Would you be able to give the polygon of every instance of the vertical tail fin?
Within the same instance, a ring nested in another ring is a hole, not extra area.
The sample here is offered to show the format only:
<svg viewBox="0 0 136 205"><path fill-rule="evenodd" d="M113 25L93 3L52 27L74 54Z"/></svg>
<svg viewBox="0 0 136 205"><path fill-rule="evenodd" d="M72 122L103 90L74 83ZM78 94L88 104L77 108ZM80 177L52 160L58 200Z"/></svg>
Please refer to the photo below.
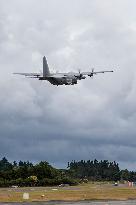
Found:
<svg viewBox="0 0 136 205"><path fill-rule="evenodd" d="M47 62L45 55L43 58L43 77L49 76L50 74L49 68Z"/></svg>

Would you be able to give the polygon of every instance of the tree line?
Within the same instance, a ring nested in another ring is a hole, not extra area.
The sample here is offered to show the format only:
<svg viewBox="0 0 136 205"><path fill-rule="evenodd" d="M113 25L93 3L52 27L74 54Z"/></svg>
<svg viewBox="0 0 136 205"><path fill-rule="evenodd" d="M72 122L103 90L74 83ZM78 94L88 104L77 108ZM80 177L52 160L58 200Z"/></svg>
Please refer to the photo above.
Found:
<svg viewBox="0 0 136 205"><path fill-rule="evenodd" d="M96 159L92 161L91 160L85 161L83 160L79 161L75 162L77 161L68 162L68 171L71 177L81 179L87 179L93 181L127 181L136 182L136 172L132 171L128 171L127 169L123 170L122 171L119 167L119 164L114 161L115 162L109 162L108 160L104 160L98 161Z"/></svg>
<svg viewBox="0 0 136 205"><path fill-rule="evenodd" d="M45 161L41 161L40 163L36 164L35 165L28 161L27 162L19 161L19 163L18 164L15 160L13 163L10 163L5 157L1 160L0 161L0 187L15 186L49 186L63 184L68 184L72 185L77 184L77 181L73 179L69 176L65 174L65 171L52 167L49 163Z"/></svg>
<svg viewBox="0 0 136 205"><path fill-rule="evenodd" d="M95 160L91 161L92 160L84 161L85 160L68 162L68 165L66 169L57 169L53 167L46 161L42 161L36 164L34 164L28 161L24 162L19 160L18 164L15 160L12 164L5 157L0 160L0 187L19 186L48 186L64 184L75 185L82 181L88 182L89 180L94 181L116 181L121 180L132 181L136 181L136 172L125 170L120 170L119 165L119 164L114 161L115 162L110 162L107 160L103 160L99 161Z"/></svg>

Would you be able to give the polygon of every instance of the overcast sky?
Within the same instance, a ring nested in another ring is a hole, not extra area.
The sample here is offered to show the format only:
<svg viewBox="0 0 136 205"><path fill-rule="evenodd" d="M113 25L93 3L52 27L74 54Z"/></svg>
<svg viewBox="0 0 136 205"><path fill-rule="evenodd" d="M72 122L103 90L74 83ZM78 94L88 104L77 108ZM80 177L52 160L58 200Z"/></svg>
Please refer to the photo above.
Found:
<svg viewBox="0 0 136 205"><path fill-rule="evenodd" d="M126 168L136 170L136 10L136 0L11 0L0 0L0 158L5 156L10 160L29 160L33 162L37 162L45 160L57 167L66 167L68 161L74 160L102 159L115 160L120 163L121 168ZM78 85L70 86L54 86L47 82L40 82L34 79L27 79L21 76L15 76L11 74L14 72L36 72L42 70L42 58L45 54L47 58L51 71L77 71L79 68L82 71L90 71L93 66L95 70L114 69L114 73L101 74L96 76L92 79L88 77L86 80L79 81Z"/></svg>

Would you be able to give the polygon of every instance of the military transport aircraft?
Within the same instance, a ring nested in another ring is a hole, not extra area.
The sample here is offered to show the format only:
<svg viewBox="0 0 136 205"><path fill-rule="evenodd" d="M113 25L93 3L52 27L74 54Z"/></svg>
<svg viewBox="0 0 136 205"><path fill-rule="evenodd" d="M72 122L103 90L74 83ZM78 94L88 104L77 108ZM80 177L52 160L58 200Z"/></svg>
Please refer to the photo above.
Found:
<svg viewBox="0 0 136 205"><path fill-rule="evenodd" d="M75 72L61 73L50 73L48 64L45 55L43 58L43 73L13 73L16 74L23 75L30 78L38 78L40 80L46 80L50 82L51 84L56 85L72 85L77 84L77 81L80 80L84 79L87 77L85 76L93 77L93 75L101 73L112 72L114 71L110 70L112 71L101 71L95 72L93 68L92 71L88 72L80 72L80 71L76 73Z"/></svg>

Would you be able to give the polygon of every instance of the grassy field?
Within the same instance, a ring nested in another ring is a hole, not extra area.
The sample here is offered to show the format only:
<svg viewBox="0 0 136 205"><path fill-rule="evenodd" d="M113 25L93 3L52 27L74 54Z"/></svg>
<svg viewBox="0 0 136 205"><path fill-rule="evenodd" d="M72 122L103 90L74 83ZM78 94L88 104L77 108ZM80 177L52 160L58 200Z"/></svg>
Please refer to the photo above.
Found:
<svg viewBox="0 0 136 205"><path fill-rule="evenodd" d="M107 199L114 200L121 200L136 199L136 188L131 188L124 185L121 185L116 187L111 184L105 183L87 183L89 184L84 184L72 187L40 187L20 188L0 188L0 202L23 202L23 194L24 192L29 193L30 198L26 201L32 202L33 201L49 201L53 200L57 201L59 200L64 201L93 200L109 200Z"/></svg>

